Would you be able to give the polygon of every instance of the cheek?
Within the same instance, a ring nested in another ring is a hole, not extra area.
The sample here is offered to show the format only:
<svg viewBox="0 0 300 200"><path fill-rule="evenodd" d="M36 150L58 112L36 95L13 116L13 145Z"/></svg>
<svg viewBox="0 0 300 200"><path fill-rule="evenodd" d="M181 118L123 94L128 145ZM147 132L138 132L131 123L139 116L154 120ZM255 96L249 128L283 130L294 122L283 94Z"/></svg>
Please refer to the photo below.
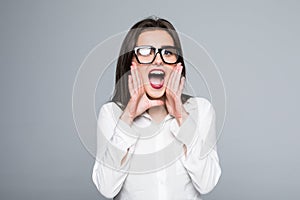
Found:
<svg viewBox="0 0 300 200"><path fill-rule="evenodd" d="M148 81L148 75L146 71L146 68L141 66L137 65L139 73L144 83Z"/></svg>
<svg viewBox="0 0 300 200"><path fill-rule="evenodd" d="M172 71L173 70L170 69L166 70L165 78L165 82L168 82L172 73Z"/></svg>
<svg viewBox="0 0 300 200"><path fill-rule="evenodd" d="M170 73L167 73L165 76L164 81L165 79L165 84L169 81L170 75Z"/></svg>

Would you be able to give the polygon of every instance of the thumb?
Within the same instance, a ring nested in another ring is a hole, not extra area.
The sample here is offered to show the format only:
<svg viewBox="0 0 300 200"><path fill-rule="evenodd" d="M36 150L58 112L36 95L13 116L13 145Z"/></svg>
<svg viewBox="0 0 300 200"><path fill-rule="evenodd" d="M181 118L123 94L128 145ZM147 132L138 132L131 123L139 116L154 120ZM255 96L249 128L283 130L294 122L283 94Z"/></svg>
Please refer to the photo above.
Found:
<svg viewBox="0 0 300 200"><path fill-rule="evenodd" d="M162 100L149 100L149 106L152 107L164 105L164 101Z"/></svg>

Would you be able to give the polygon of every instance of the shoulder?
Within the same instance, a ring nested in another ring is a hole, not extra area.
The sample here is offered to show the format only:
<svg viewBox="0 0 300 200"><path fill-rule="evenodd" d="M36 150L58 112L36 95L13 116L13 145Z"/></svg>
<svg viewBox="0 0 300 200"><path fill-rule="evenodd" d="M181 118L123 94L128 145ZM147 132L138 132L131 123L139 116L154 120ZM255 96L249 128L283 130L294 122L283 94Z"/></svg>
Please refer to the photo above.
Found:
<svg viewBox="0 0 300 200"><path fill-rule="evenodd" d="M211 104L210 100L206 99L208 98L202 97L190 97L186 102L186 103L191 104L197 104L205 106L211 106Z"/></svg>
<svg viewBox="0 0 300 200"><path fill-rule="evenodd" d="M104 117L111 117L116 119L122 114L122 110L115 102L109 101L111 102L108 102L102 105L98 112L98 119Z"/></svg>

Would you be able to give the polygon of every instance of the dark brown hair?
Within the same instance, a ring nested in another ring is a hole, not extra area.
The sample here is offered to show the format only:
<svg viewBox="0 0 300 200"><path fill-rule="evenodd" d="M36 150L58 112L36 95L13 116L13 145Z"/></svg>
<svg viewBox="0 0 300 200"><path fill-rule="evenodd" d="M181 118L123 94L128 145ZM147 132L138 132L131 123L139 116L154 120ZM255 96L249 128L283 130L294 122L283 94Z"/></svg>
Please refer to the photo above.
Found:
<svg viewBox="0 0 300 200"><path fill-rule="evenodd" d="M173 25L169 21L153 16L142 20L133 25L127 34L122 44L120 51L116 69L115 86L114 95L113 93L112 101L116 103L123 109L125 108L130 98L128 86L128 75L125 73L130 73L130 68L132 60L134 54L133 50L135 46L139 36L142 32L152 30L156 30L158 29L167 31L170 35L174 41L174 45L178 48L179 52L179 57L178 62L181 62L183 67L182 72L182 77L186 75L185 67L180 40L178 35ZM183 94L182 98L183 104L190 96Z"/></svg>

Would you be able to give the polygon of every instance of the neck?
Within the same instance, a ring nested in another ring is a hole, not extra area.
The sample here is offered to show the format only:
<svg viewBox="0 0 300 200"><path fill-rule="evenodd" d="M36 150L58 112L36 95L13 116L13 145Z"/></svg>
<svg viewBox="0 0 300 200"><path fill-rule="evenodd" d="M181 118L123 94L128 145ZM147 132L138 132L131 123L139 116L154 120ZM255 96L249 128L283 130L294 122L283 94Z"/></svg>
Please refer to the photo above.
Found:
<svg viewBox="0 0 300 200"><path fill-rule="evenodd" d="M162 106L158 106L152 107L148 109L148 113L155 122L160 122L165 118L168 113L166 108L163 104Z"/></svg>

